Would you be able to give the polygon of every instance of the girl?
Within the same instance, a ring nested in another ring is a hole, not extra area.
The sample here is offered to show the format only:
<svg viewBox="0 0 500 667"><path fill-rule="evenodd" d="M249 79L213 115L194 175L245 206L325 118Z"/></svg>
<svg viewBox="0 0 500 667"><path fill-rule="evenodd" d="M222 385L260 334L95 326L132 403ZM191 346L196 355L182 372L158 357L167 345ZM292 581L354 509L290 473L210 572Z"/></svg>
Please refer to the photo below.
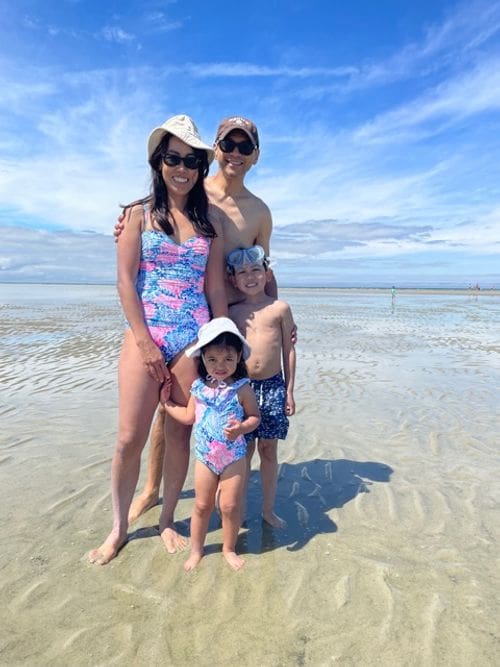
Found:
<svg viewBox="0 0 500 667"><path fill-rule="evenodd" d="M208 219L206 195L203 182L214 152L201 139L195 124L188 116L178 114L153 130L148 141L148 154L152 177L151 194L128 209L128 218L117 252L118 292L128 324L124 337L119 363L119 420L118 437L112 462L111 479L113 511L113 528L101 546L90 552L89 561L103 565L115 557L127 539L128 513L139 475L140 458L159 399L160 387L166 386L177 403L185 405L189 396L189 389L196 375L195 362L184 355L184 349L195 340L199 327L209 320L209 304L214 316L227 314L223 277L223 238L220 226ZM169 419L167 464L169 472L165 477L164 502L160 519L160 533L168 551L172 549L173 512L187 472L190 429Z"/></svg>
<svg viewBox="0 0 500 667"><path fill-rule="evenodd" d="M216 492L220 490L219 505L222 518L223 540L223 556L234 570L240 569L245 561L235 553L235 547L240 525L246 470L246 442L243 434L252 432L260 422L260 416L255 395L250 386L244 361L250 354L249 346L232 321L225 317L219 317L200 327L197 343L186 350L187 357L198 357L199 378L193 382L187 407L180 406L171 400L166 400L165 408L170 415L185 424L195 424L195 503L191 520L191 554L184 566L185 571L191 571L203 557L203 547L211 514L215 506Z"/></svg>

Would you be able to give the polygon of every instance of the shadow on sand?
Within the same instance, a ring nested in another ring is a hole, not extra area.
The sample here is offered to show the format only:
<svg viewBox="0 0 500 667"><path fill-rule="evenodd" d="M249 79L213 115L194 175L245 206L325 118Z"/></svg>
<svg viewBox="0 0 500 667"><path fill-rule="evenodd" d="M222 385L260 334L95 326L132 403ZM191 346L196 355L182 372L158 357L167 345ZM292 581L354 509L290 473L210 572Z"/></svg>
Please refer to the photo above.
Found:
<svg viewBox="0 0 500 667"><path fill-rule="evenodd" d="M276 502L275 507L277 514L287 521L287 527L283 530L274 530L261 519L261 493L260 480L258 471L252 471L247 499L247 520L245 524L247 530L241 533L238 542L239 553L260 553L282 547L292 551L298 550L305 546L315 535L336 532L337 526L328 515L329 510L342 507L361 493L369 493L371 485L376 482L389 482L393 469L386 465L378 462L364 462L342 459L331 460L325 459L316 459L294 464L284 463L280 467Z"/></svg>

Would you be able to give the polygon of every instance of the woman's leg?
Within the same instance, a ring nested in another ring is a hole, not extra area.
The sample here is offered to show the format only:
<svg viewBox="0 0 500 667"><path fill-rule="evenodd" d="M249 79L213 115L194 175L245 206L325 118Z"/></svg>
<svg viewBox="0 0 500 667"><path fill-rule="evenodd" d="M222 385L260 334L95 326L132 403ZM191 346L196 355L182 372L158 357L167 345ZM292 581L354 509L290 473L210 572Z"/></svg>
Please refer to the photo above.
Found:
<svg viewBox="0 0 500 667"><path fill-rule="evenodd" d="M191 523L191 553L184 565L184 569L187 571L194 569L203 556L203 550L210 517L215 505L215 496L217 489L219 477L215 473L202 463L198 459L195 463L195 501L192 514Z"/></svg>
<svg viewBox="0 0 500 667"><path fill-rule="evenodd" d="M165 416L165 439L166 443L164 459L163 476L164 489L162 510L159 525L161 537L168 552L173 553L186 547L187 541L184 537L178 534L174 525L174 513L187 473L189 461L191 427L181 424L168 415ZM171 395L172 400L181 405L187 405L189 397L191 384L197 376L195 361L187 356L182 352L175 358L170 367L170 371L172 380Z"/></svg>
<svg viewBox="0 0 500 667"><path fill-rule="evenodd" d="M111 478L113 513L113 526L111 532L100 547L90 552L88 560L103 565L114 558L127 539L128 513L130 505L136 486L139 473L141 453L147 438L158 399L159 385L146 371L138 348L131 332L126 331L119 362L119 415L118 436L112 461Z"/></svg>
<svg viewBox="0 0 500 667"><path fill-rule="evenodd" d="M235 553L235 548L240 526L243 498L245 487L246 472L247 466L246 458L244 457L226 467L221 475L219 484L220 492L219 505L222 518L223 540L223 555L228 563L234 570L238 570L243 566L245 561Z"/></svg>

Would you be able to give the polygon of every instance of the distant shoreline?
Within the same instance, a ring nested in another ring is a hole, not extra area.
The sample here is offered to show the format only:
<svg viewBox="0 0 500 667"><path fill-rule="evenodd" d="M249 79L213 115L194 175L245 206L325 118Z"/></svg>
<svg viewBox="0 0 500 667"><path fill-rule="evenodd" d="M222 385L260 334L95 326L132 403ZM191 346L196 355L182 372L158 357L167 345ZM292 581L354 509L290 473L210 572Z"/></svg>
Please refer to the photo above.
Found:
<svg viewBox="0 0 500 667"><path fill-rule="evenodd" d="M399 286L395 285L395 296L402 293L407 294L437 294L478 295L500 296L500 288L490 288L486 287L478 289L476 288L452 286ZM373 293L379 292L384 293L391 292L392 286L338 286L333 285L325 286L308 286L287 285L280 285L280 289L293 290L321 291L325 290L343 292L364 292L369 291ZM0 281L0 286L7 286L11 285L22 286L48 286L83 287L114 287L114 283L110 282L105 283L81 282L44 282L26 281L22 282L12 281Z"/></svg>

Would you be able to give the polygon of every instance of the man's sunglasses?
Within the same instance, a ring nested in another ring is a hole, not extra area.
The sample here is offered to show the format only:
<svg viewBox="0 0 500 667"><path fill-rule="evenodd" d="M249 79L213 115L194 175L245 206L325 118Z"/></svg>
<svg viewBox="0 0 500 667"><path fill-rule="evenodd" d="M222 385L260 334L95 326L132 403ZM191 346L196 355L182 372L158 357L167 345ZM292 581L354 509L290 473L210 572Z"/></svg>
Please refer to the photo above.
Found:
<svg viewBox="0 0 500 667"><path fill-rule="evenodd" d="M251 155L255 148L254 144L250 140L246 140L237 142L230 138L228 139L223 139L218 142L218 145L222 152L227 153L231 153L236 147L240 154L247 156Z"/></svg>
<svg viewBox="0 0 500 667"><path fill-rule="evenodd" d="M193 170L198 169L201 162L200 158L199 158L192 154L190 154L184 157L174 154L168 153L162 156L163 162L168 166L173 167L178 165L182 162L187 169Z"/></svg>

